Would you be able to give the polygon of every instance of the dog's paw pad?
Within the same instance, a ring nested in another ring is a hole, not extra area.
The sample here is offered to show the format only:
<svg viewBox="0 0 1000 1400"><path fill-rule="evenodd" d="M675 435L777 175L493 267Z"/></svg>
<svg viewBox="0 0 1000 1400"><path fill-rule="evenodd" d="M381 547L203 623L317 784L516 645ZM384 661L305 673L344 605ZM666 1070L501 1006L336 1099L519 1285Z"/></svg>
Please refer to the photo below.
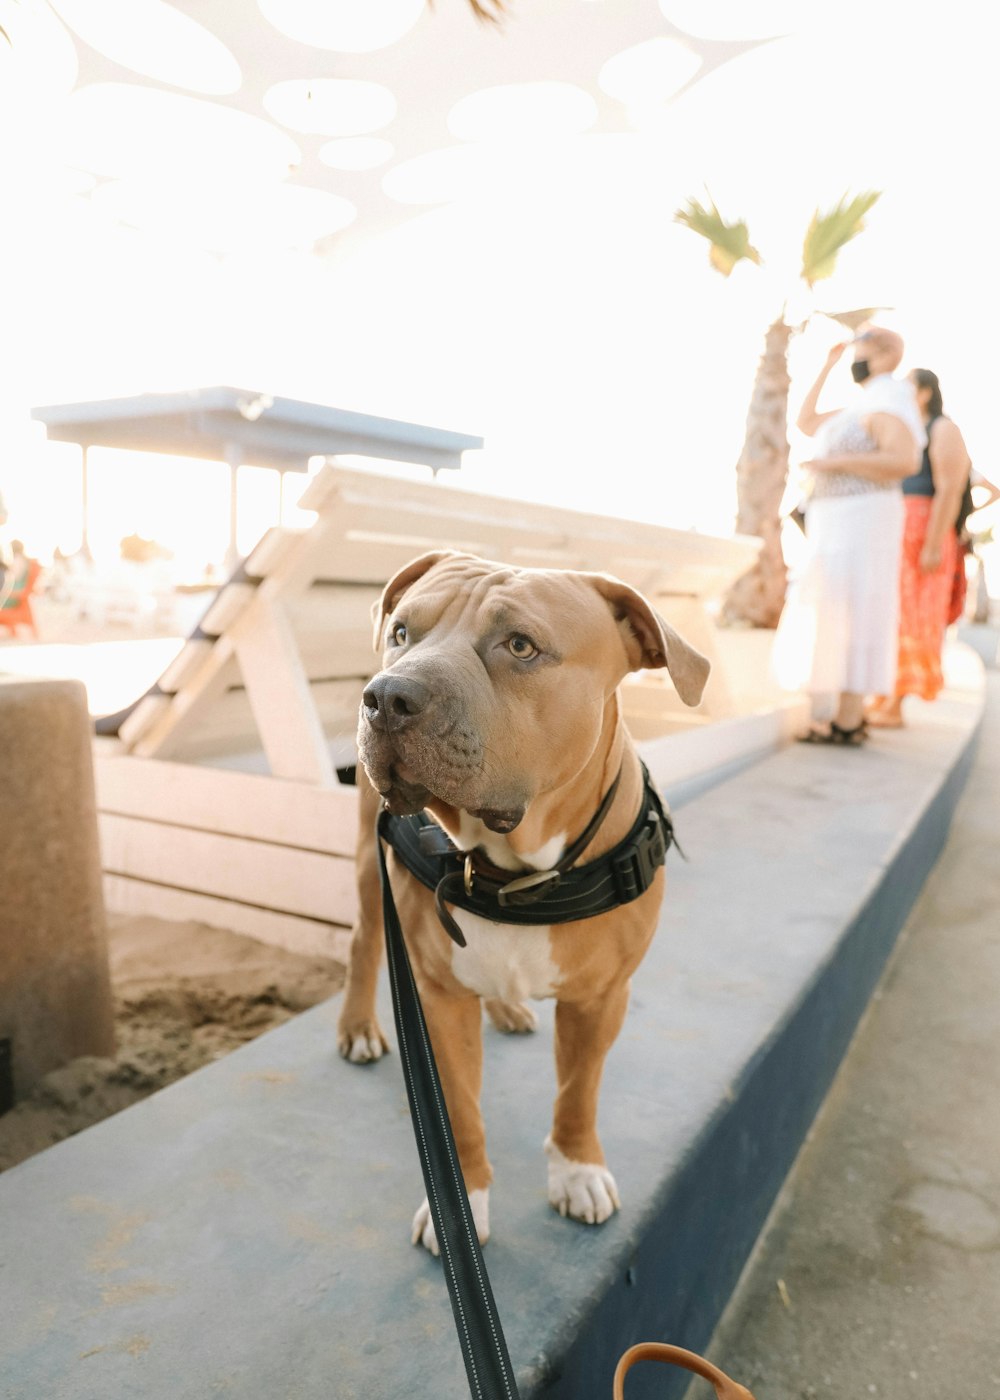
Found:
<svg viewBox="0 0 1000 1400"><path fill-rule="evenodd" d="M423 1245L435 1258L440 1256L440 1248L427 1199L425 1198L415 1214L411 1229L411 1242L415 1245ZM472 1220L480 1245L485 1244L489 1238L489 1188L469 1191L469 1200L472 1212Z"/></svg>
<svg viewBox="0 0 1000 1400"><path fill-rule="evenodd" d="M338 1050L343 1058L354 1064L363 1064L378 1061L388 1050L388 1044L377 1022L367 1022L348 1027L341 1027L338 1032Z"/></svg>
<svg viewBox="0 0 1000 1400"><path fill-rule="evenodd" d="M588 1224L600 1224L607 1220L621 1204L614 1177L604 1165L571 1161L548 1140L545 1149L548 1156L548 1194L551 1205L564 1217L568 1216Z"/></svg>
<svg viewBox="0 0 1000 1400"><path fill-rule="evenodd" d="M538 1018L532 1007L526 1003L505 1001L498 999L490 999L485 1002L486 1012L494 1027L500 1032L510 1034L526 1034L534 1032L538 1025Z"/></svg>

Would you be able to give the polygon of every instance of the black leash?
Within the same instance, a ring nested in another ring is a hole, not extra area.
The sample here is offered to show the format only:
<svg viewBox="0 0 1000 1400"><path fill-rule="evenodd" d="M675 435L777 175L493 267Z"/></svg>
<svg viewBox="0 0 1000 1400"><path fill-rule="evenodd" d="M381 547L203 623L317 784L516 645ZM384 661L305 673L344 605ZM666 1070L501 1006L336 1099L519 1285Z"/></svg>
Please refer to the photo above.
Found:
<svg viewBox="0 0 1000 1400"><path fill-rule="evenodd" d="M387 955L397 1036L417 1146L470 1389L473 1400L520 1400L511 1363L478 1239L428 1033L390 886L382 837L384 812L380 817L377 835Z"/></svg>

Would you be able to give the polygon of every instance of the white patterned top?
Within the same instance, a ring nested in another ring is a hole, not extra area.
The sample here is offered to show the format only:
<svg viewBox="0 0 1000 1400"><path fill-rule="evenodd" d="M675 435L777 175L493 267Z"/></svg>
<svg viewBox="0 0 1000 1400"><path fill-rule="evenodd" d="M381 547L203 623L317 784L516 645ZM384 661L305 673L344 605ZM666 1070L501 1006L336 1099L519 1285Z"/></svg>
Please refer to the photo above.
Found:
<svg viewBox="0 0 1000 1400"><path fill-rule="evenodd" d="M854 402L821 425L816 435L816 459L844 455L863 455L877 450L877 444L865 426L865 420L874 413L889 413L901 420L912 434L918 447L924 447L926 436L910 383L885 374L876 376L865 385ZM810 499L858 495L873 492L900 490L900 481L879 482L844 471L818 473L814 475Z"/></svg>

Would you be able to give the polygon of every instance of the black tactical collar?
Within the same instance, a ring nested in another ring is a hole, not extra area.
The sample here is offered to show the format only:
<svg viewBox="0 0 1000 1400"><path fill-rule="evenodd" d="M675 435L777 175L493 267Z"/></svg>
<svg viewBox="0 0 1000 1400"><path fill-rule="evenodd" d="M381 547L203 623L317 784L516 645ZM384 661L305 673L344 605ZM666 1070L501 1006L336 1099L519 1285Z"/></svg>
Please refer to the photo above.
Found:
<svg viewBox="0 0 1000 1400"><path fill-rule="evenodd" d="M465 937L446 907L446 903L501 924L552 925L595 916L635 900L650 887L674 837L672 823L643 764L643 801L633 827L615 847L582 867L572 864L590 842L613 802L620 778L619 773L588 826L551 870L519 874L493 865L478 852L459 851L444 832L425 812L401 818L382 811L377 830L409 872L435 894L438 915L449 936L460 946L465 946Z"/></svg>

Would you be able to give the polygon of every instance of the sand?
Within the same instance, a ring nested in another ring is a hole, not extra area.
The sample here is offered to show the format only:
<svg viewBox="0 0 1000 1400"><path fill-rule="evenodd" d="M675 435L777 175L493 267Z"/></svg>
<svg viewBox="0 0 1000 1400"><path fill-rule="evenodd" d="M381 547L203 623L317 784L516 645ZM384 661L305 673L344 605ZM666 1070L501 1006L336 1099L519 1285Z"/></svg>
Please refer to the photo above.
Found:
<svg viewBox="0 0 1000 1400"><path fill-rule="evenodd" d="M47 1075L32 1095L0 1118L0 1172L226 1054L334 994L343 985L344 966L328 959L296 955L236 934L195 923L175 923L157 919L110 916L109 945L118 1048L114 1059L83 1057Z"/></svg>
<svg viewBox="0 0 1000 1400"><path fill-rule="evenodd" d="M343 985L344 967L327 959L295 955L227 931L192 923L109 916L109 938L118 1048L115 1059L81 1058L48 1075L32 1095L0 1118L0 1171L93 1124L225 1054L335 993ZM43 646L24 640L0 642L0 673L78 676L87 685L93 714L113 710L140 695L182 644L177 626L164 628L154 619L142 617L130 626L82 617L73 602L50 591L37 598L36 616ZM182 634L204 608L207 594L179 599L177 621Z"/></svg>

